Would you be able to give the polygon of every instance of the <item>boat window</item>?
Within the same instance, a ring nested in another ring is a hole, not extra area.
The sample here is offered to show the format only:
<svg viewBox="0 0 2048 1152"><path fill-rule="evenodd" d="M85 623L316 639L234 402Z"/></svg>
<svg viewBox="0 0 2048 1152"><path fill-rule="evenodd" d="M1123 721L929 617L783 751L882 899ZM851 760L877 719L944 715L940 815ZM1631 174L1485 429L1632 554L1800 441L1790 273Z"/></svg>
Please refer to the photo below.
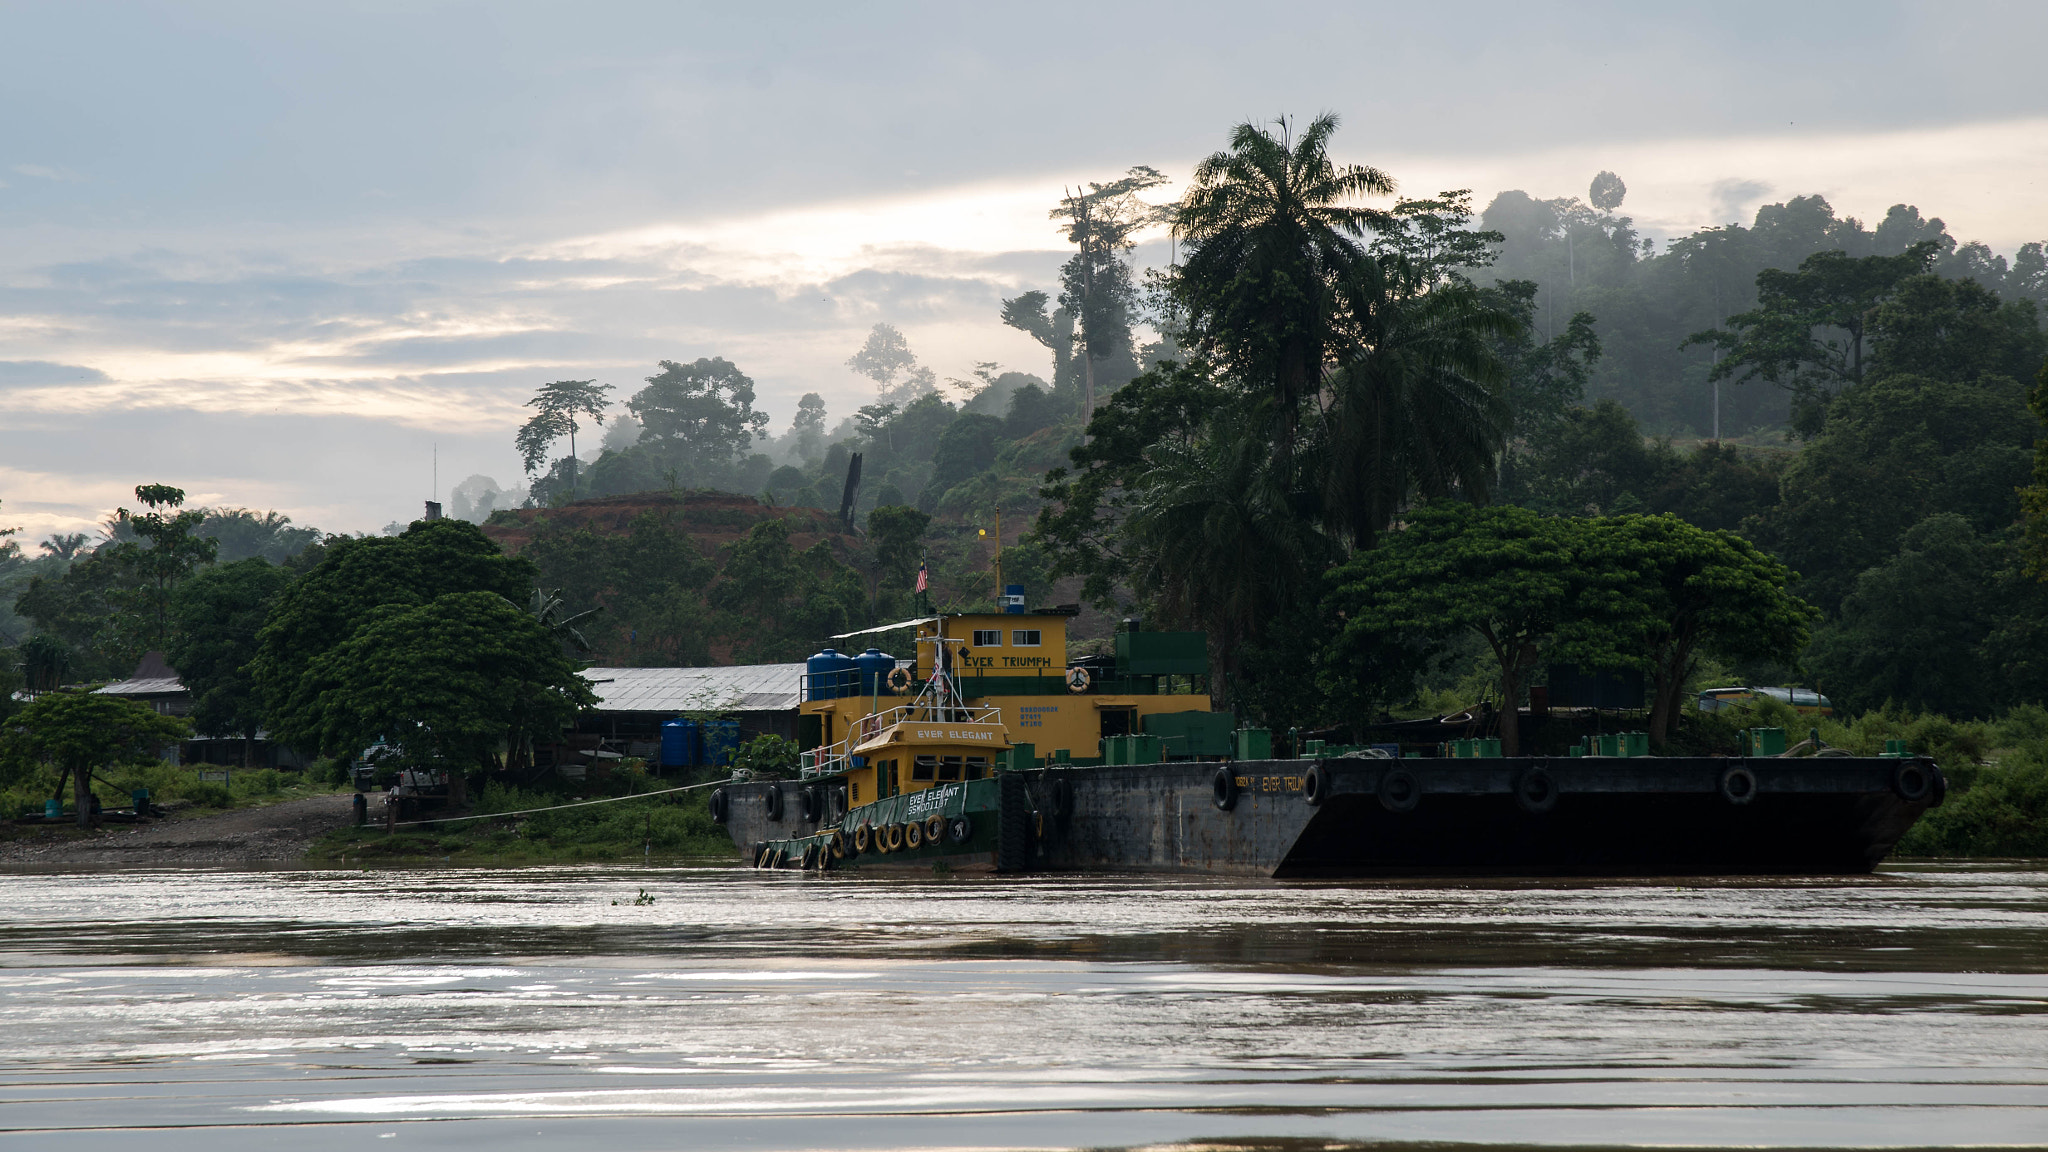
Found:
<svg viewBox="0 0 2048 1152"><path fill-rule="evenodd" d="M974 630L972 642L973 647L997 647L1002 645L1002 634L1000 628L990 630Z"/></svg>
<svg viewBox="0 0 2048 1152"><path fill-rule="evenodd" d="M965 766L966 780L977 780L985 778L988 774L989 762L986 757L972 756L966 758Z"/></svg>
<svg viewBox="0 0 2048 1152"><path fill-rule="evenodd" d="M1012 633L1012 645L1020 647L1037 647L1042 645L1042 631L1035 629L1014 629Z"/></svg>
<svg viewBox="0 0 2048 1152"><path fill-rule="evenodd" d="M937 779L944 781L954 781L962 778L962 772L963 758L959 756L947 756L941 760Z"/></svg>
<svg viewBox="0 0 2048 1152"><path fill-rule="evenodd" d="M934 779L937 766L937 758L932 756L917 756L914 761L912 779L929 781Z"/></svg>

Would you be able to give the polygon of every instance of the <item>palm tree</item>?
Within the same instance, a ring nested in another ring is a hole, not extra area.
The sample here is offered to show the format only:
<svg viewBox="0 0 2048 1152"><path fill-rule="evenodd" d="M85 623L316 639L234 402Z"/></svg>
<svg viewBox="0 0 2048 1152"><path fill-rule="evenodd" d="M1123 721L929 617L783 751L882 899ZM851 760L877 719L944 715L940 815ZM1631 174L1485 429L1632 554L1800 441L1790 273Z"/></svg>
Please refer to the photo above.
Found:
<svg viewBox="0 0 2048 1152"><path fill-rule="evenodd" d="M1412 497L1431 499L1460 494L1478 503L1487 499L1512 417L1503 392L1505 373L1494 351L1493 338L1513 334L1520 325L1512 314L1492 306L1467 280L1451 279L1426 288L1420 271L1400 257L1383 257L1375 268L1371 306L1353 315L1359 347L1329 379L1321 465L1327 523L1356 548L1368 548Z"/></svg>
<svg viewBox="0 0 2048 1152"><path fill-rule="evenodd" d="M1373 263L1361 241L1368 230L1390 223L1388 213L1348 203L1359 197L1392 194L1395 181L1379 170L1359 165L1335 165L1327 155L1327 142L1339 123L1335 114L1324 114L1290 144L1288 123L1280 121L1280 135L1248 122L1232 132L1229 151L1215 153L1200 164L1175 216L1173 231L1186 250L1174 283L1195 342L1237 379L1274 395L1279 429L1275 452L1281 473L1288 472L1301 402L1319 388L1333 354L1343 348L1342 318L1359 306L1361 290L1370 287L1359 274Z"/></svg>
<svg viewBox="0 0 2048 1152"><path fill-rule="evenodd" d="M1301 493L1279 469L1263 437L1245 422L1220 416L1193 442L1163 441L1146 453L1151 466L1133 486L1135 497L1126 525L1133 565L1129 582L1165 617L1203 625L1228 684L1245 642L1260 639L1266 623L1306 596L1314 596L1314 578L1330 560L1327 543L1299 508Z"/></svg>

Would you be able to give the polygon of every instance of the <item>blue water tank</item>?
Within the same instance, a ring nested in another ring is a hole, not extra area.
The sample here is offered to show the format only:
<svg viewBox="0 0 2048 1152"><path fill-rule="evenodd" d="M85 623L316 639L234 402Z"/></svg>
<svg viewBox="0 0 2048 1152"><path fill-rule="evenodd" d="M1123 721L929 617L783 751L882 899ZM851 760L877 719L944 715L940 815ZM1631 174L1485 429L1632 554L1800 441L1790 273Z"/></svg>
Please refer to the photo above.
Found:
<svg viewBox="0 0 2048 1152"><path fill-rule="evenodd" d="M858 691L856 661L850 657L828 648L806 660L807 675L806 699L813 700L833 699L855 695Z"/></svg>
<svg viewBox="0 0 2048 1152"><path fill-rule="evenodd" d="M663 768L678 768L694 766L697 762L697 722L686 718L677 718L663 723L661 730L660 763Z"/></svg>
<svg viewBox="0 0 2048 1152"><path fill-rule="evenodd" d="M1024 593L1024 586L1020 584L1005 585L1003 601L1003 611L1008 614L1023 614L1025 610Z"/></svg>
<svg viewBox="0 0 2048 1152"><path fill-rule="evenodd" d="M885 681L896 666L896 658L871 647L853 661L858 669L860 695L886 694L890 691Z"/></svg>
<svg viewBox="0 0 2048 1152"><path fill-rule="evenodd" d="M722 768L730 766L735 756L739 742L739 724L735 721L705 721L700 725L699 732L701 740L701 763L707 766Z"/></svg>

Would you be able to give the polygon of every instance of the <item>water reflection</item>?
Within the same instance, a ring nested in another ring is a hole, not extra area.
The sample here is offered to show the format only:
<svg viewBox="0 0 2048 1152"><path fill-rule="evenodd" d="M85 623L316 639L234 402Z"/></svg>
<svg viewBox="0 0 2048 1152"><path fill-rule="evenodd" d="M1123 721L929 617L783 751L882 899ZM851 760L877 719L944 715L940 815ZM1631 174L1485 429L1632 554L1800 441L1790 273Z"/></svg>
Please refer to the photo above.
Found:
<svg viewBox="0 0 2048 1152"><path fill-rule="evenodd" d="M2048 1120L2048 872L2017 868L1896 870L1852 882L1225 885L1117 878L1042 881L814 879L718 869L16 875L0 953L0 1128L54 1147L112 1145L149 1126L173 1146L269 1141L353 1144L385 1134L410 1143L736 1147L1083 1147L1207 1139L1837 1145L2041 1142ZM612 904L645 887L654 905Z"/></svg>

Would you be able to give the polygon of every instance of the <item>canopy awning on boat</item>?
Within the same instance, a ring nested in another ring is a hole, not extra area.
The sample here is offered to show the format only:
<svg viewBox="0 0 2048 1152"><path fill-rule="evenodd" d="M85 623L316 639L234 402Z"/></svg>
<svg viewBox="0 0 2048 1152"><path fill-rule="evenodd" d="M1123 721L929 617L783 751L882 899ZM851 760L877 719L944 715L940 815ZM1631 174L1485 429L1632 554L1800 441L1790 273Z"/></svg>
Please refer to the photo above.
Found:
<svg viewBox="0 0 2048 1152"><path fill-rule="evenodd" d="M935 615L902 621L834 635L831 639L844 639L928 624L938 621L941 617Z"/></svg>

